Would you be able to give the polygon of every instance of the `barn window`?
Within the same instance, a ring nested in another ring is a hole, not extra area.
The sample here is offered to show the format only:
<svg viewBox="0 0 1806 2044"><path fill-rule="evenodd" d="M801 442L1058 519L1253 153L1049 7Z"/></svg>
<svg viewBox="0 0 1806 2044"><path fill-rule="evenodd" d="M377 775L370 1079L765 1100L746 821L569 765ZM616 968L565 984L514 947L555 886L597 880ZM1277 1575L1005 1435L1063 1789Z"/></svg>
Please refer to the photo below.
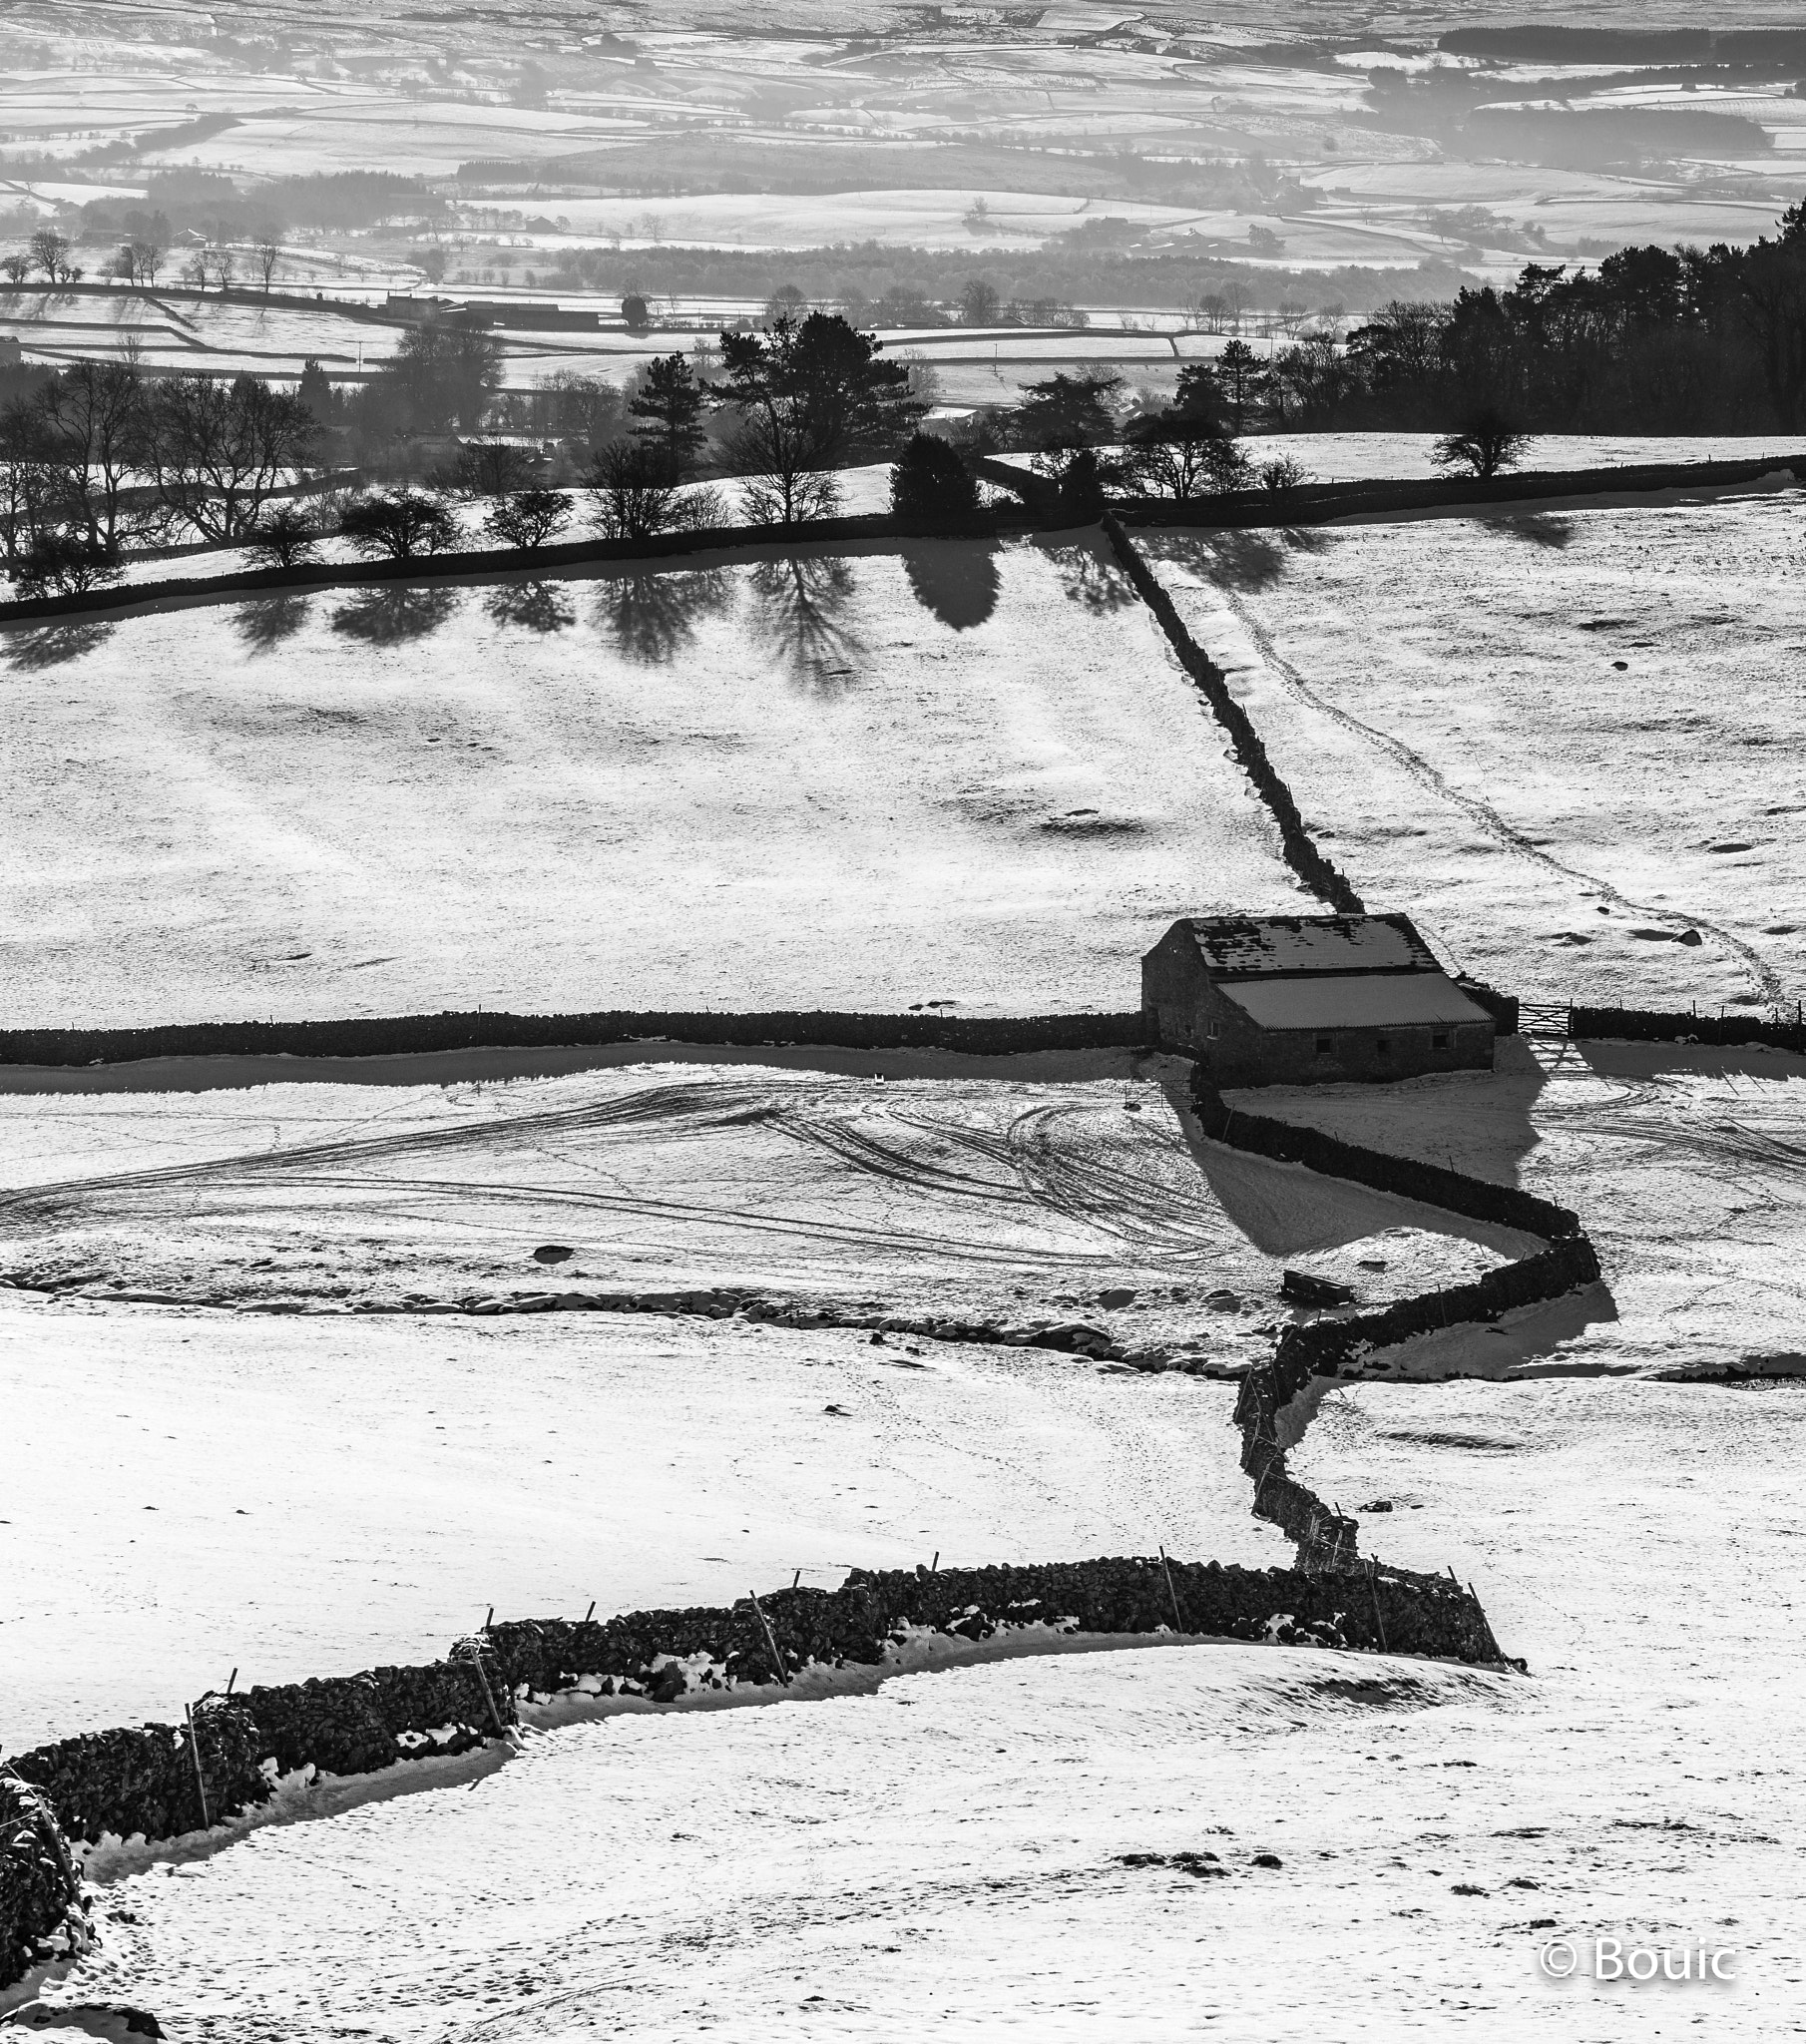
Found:
<svg viewBox="0 0 1806 2044"><path fill-rule="evenodd" d="M1207 1026L1206 1035L1208 1040L1213 1042L1219 1040L1221 1032L1219 1023L1212 1021Z"/></svg>
<svg viewBox="0 0 1806 2044"><path fill-rule="evenodd" d="M1390 1053L1390 1039L1383 1036L1376 1039L1376 1050L1379 1057L1387 1057Z"/></svg>
<svg viewBox="0 0 1806 2044"><path fill-rule="evenodd" d="M1432 1041L1433 1048L1437 1050L1446 1050L1449 1046L1449 1033L1446 1029L1433 1032Z"/></svg>
<svg viewBox="0 0 1806 2044"><path fill-rule="evenodd" d="M1333 1037L1328 1034L1317 1034L1315 1041L1316 1053L1321 1055L1330 1053L1333 1048Z"/></svg>

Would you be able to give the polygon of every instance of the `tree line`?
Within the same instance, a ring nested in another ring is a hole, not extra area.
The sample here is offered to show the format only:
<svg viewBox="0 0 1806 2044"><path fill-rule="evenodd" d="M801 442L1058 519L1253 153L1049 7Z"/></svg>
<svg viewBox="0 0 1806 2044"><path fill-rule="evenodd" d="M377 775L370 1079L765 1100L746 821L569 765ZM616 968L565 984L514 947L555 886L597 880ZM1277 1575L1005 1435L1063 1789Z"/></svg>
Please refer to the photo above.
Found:
<svg viewBox="0 0 1806 2044"><path fill-rule="evenodd" d="M1465 288L1447 303L1395 299L1350 334L1345 350L1308 343L1276 353L1258 395L1262 420L1282 429L1455 429L1491 412L1522 432L1674 434L1797 431L1806 425L1806 203L1783 214L1776 235L1741 248L1626 248L1585 272L1533 262L1512 288Z"/></svg>
<svg viewBox="0 0 1806 2044"><path fill-rule="evenodd" d="M481 429L498 403L501 354L490 333L446 320L410 329L393 359L357 391L339 392L312 362L291 392L255 376L146 375L130 351L117 362L80 362L45 377L0 410L0 542L10 574L29 592L81 590L116 575L126 550L182 537L240 546L283 566L305 558L330 528L367 550L407 558L457 545L461 529L447 499L486 498L485 528L502 546L542 546L575 515L566 494L537 485L534 455L505 441L468 443L421 488L391 489L330 507L278 501L310 473L336 428L365 454L400 437ZM835 314L813 313L754 332L721 335L718 377L705 376L681 353L654 360L627 394L576 376L507 397L540 405L589 434L594 460L588 479L595 523L609 536L628 537L726 521L719 493L695 481L711 424L715 466L740 479L743 516L790 526L829 514L838 502L837 470L899 450L927 408L911 391L907 365L882 359L879 342Z"/></svg>
<svg viewBox="0 0 1806 2044"><path fill-rule="evenodd" d="M274 494L297 479L315 459L318 426L298 396L251 375L226 379L199 373L150 378L129 349L119 360L74 362L8 402L0 413L0 544L9 571L18 579L78 589L106 577L129 547L159 544L183 536L229 544L252 527Z"/></svg>

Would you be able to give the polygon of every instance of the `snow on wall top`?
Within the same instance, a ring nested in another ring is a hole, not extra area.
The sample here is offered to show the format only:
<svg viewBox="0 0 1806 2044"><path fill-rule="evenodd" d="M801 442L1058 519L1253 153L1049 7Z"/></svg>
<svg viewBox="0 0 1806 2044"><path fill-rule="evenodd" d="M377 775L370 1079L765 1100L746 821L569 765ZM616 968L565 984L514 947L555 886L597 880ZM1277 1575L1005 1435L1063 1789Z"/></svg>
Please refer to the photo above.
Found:
<svg viewBox="0 0 1806 2044"><path fill-rule="evenodd" d="M1187 927L1212 978L1304 973L1367 972L1440 972L1439 963L1406 915L1399 913L1378 916L1206 917L1187 919Z"/></svg>
<svg viewBox="0 0 1806 2044"><path fill-rule="evenodd" d="M1223 994L1264 1029L1291 1030L1456 1024L1489 1021L1489 1013L1463 993L1445 974L1439 971L1299 977L1225 985Z"/></svg>

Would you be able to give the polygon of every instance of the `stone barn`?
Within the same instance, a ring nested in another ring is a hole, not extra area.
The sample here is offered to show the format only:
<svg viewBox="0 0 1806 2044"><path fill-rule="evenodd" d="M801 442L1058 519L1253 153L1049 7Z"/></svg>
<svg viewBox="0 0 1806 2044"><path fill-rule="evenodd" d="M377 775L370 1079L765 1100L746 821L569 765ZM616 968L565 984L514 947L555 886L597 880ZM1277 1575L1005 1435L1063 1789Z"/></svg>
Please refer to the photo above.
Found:
<svg viewBox="0 0 1806 2044"><path fill-rule="evenodd" d="M1406 915L1398 914L1187 918L1174 923L1142 960L1142 1007L1159 1045L1193 1055L1219 1087L1391 1080L1440 1071L1491 1069L1503 997L1447 974Z"/></svg>

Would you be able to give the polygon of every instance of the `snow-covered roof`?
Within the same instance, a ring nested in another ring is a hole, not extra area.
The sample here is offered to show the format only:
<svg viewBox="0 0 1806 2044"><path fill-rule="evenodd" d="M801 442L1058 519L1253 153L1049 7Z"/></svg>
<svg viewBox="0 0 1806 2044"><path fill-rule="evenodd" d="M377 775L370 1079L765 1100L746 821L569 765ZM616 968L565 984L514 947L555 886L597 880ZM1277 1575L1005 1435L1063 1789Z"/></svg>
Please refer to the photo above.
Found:
<svg viewBox="0 0 1806 2044"><path fill-rule="evenodd" d="M1369 916L1357 915L1189 918L1186 924L1212 978L1292 973L1373 972L1440 972L1439 962L1404 913Z"/></svg>
<svg viewBox="0 0 1806 2044"><path fill-rule="evenodd" d="M1488 1013L1439 971L1289 977L1227 984L1220 991L1262 1027L1277 1030L1295 1030L1455 1024L1488 1021Z"/></svg>

